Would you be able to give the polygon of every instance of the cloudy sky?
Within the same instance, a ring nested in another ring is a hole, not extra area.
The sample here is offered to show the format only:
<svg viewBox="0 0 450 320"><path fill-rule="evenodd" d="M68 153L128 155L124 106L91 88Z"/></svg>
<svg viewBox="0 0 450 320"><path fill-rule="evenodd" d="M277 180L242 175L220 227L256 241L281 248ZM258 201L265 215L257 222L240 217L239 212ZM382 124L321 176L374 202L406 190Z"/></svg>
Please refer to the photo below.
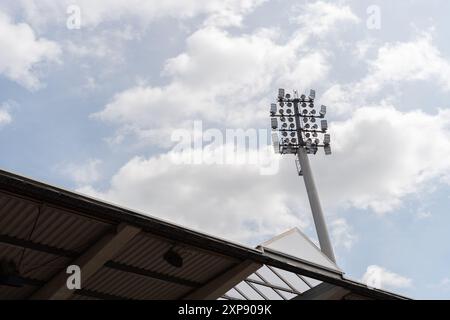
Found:
<svg viewBox="0 0 450 320"><path fill-rule="evenodd" d="M313 169L340 266L348 276L415 298L450 298L450 196L450 81L449 2L445 0L358 1L200 0L169 1L129 0L39 0L0 0L0 168L97 197L202 231L249 245L255 245L296 225L314 240L315 234L303 182L297 175L293 157L268 157L279 161L276 173L264 174L260 162L175 161L183 156L173 139L174 132L189 130L197 142L199 132L224 133L231 129L268 131L268 109L279 87L306 92L315 87L319 102L328 106L333 155L326 157L321 153L311 159ZM261 137L256 145L236 152L263 158L268 156L270 142ZM227 148L228 141L205 147L202 153L207 155ZM202 131L194 128L194 122L202 124Z"/></svg>

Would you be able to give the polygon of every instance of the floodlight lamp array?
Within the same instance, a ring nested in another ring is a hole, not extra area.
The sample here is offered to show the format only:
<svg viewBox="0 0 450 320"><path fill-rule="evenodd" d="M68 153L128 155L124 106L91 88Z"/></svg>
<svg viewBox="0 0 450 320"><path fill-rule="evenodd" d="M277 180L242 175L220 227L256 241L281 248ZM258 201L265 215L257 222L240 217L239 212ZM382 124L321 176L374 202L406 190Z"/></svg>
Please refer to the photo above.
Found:
<svg viewBox="0 0 450 320"><path fill-rule="evenodd" d="M324 118L328 108L322 104L316 111L315 105L316 91L312 89L307 97L305 94L299 96L295 90L293 94L288 93L283 89L279 89L276 103L272 103L270 107L271 127L273 131L272 136L273 145L276 152L282 154L297 154L300 147L304 148L308 154L316 154L319 147L323 147L326 155L331 154L330 139L330 135L326 133L328 129L328 123Z"/></svg>

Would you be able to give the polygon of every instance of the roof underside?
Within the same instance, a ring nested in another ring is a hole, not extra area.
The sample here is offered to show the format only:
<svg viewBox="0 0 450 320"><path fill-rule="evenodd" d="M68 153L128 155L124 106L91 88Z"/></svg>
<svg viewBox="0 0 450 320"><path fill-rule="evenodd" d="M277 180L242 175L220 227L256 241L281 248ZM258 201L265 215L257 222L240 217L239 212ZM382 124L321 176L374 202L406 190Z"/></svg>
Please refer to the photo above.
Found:
<svg viewBox="0 0 450 320"><path fill-rule="evenodd" d="M95 248L106 244L105 239L115 234L121 225L130 225L139 231L120 243L120 249L109 251L110 256L95 269L91 269L88 279L82 278L82 289L73 291L67 299L163 299L202 298L248 299L290 299L295 298L324 282L346 288L348 294L374 298L394 299L403 297L377 290L372 290L360 284L344 279L341 272L325 268L281 254L268 248L252 249L206 235L144 215L2 171L0 171L0 260L14 261L25 284L19 288L0 284L0 299L24 299L33 298L44 290L51 290L54 285L58 286L58 276L65 273L66 267L78 261L87 261L87 256L95 256ZM164 254L172 248L183 258L183 266L179 268L172 266L163 259Z"/></svg>

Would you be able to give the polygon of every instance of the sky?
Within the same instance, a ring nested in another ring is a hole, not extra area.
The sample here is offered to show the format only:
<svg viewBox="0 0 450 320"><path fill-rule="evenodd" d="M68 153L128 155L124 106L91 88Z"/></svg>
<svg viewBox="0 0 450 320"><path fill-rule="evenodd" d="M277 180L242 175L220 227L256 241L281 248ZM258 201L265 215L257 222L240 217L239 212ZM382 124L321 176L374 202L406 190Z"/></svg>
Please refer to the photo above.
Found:
<svg viewBox="0 0 450 320"><path fill-rule="evenodd" d="M310 159L339 265L348 277L414 298L425 299L450 299L450 293L450 192L450 81L449 2L445 0L355 1L208 0L161 1L145 0L39 0L0 1L0 168L131 208L162 219L234 241L253 246L295 226L315 241L316 237L303 180L297 175L294 156L278 156L271 150L269 108L276 97L278 88L307 93L312 88L316 90L316 101L327 106L333 154L327 157L321 151ZM251 135L249 143L235 143L233 135Z"/></svg>

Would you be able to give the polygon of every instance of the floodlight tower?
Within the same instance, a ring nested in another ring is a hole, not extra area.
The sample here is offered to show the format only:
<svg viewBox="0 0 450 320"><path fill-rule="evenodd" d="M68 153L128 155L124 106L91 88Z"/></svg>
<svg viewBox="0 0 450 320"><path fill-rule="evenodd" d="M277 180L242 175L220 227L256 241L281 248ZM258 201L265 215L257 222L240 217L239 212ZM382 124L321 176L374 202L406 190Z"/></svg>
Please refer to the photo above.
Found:
<svg viewBox="0 0 450 320"><path fill-rule="evenodd" d="M295 90L293 94L285 93L285 89L279 89L277 103L272 103L270 110L272 133L272 139L275 152L282 154L292 154L296 155L296 163L298 174L303 176L317 233L321 249L334 263L335 257L328 233L317 190L314 181L309 161L308 154L316 154L319 147L323 147L326 155L331 155L330 136L327 132L328 127L327 122L324 118L326 113L326 106L322 105L317 111L314 106L315 91L311 89L308 98L303 94L299 97ZM318 137L321 136L322 140Z"/></svg>

